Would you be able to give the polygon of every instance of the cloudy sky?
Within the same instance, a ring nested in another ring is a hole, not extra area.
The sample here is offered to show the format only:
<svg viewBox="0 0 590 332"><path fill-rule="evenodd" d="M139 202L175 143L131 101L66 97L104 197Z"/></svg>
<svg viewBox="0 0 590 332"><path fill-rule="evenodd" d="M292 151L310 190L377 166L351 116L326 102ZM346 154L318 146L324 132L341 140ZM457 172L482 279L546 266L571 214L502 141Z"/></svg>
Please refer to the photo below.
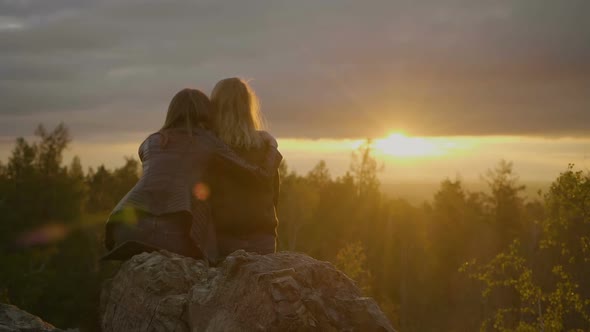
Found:
<svg viewBox="0 0 590 332"><path fill-rule="evenodd" d="M409 135L432 137L517 137L538 138L535 153L547 145L551 151L573 150L567 158L585 161L590 122L590 0L497 0L489 1L455 0L354 1L350 0L271 0L264 1L180 0L0 0L0 142L0 156L5 157L15 136L29 135L39 122L51 126L63 120L70 127L83 161L104 160L108 151L134 151L141 138L161 125L168 102L176 91L188 85L208 92L218 79L230 76L250 78L261 99L263 110L276 137L301 140L378 138L399 130ZM106 155L88 154L88 145ZM488 158L505 157L500 153Z"/></svg>

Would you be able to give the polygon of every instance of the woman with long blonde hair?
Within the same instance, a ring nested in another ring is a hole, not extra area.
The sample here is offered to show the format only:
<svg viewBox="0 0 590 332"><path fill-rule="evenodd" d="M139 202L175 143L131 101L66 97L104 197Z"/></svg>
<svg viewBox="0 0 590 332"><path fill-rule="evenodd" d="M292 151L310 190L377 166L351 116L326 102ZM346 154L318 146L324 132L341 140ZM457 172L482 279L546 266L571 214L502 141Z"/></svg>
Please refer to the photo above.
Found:
<svg viewBox="0 0 590 332"><path fill-rule="evenodd" d="M282 158L276 147L276 141L264 130L264 122L260 109L258 99L253 89L246 81L236 77L220 80L212 90L211 97L213 108L213 130L222 141L228 145L241 157L248 162L260 166L265 165L267 171L274 173L270 181L255 181L252 176L218 167L212 172L208 182L211 186L211 195L209 199L213 224L215 228L219 260L236 250L242 249L263 254L276 252L276 230L278 223L276 212L279 190L278 168Z"/></svg>
<svg viewBox="0 0 590 332"><path fill-rule="evenodd" d="M218 82L212 91L211 96L211 100L214 106L213 119L214 129L220 139L233 148L251 149L261 148L264 142L261 132L265 126L263 117L260 111L260 103L253 89L244 81L238 78L228 78Z"/></svg>
<svg viewBox="0 0 590 332"><path fill-rule="evenodd" d="M110 251L103 259L125 259L142 252L163 249L190 257L208 259L209 218L207 199L208 189L204 179L205 172L212 162L236 173L245 174L257 179L266 181L275 174L242 159L209 130L212 110L211 104L207 96L199 90L191 89L183 89L174 96L169 105L164 124L160 130L148 136L138 149L143 171L140 180L116 206L106 224L105 245Z"/></svg>

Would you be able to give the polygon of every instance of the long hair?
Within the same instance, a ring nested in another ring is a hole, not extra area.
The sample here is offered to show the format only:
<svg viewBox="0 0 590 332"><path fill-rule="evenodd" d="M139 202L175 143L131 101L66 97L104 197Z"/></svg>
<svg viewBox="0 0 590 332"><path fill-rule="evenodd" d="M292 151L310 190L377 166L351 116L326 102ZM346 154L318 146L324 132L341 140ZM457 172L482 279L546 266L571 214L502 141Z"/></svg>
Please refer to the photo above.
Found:
<svg viewBox="0 0 590 332"><path fill-rule="evenodd" d="M211 100L214 110L212 118L214 129L219 138L231 147L250 149L262 147L264 142L258 131L264 129L264 120L260 111L259 102L255 93L248 83L239 78L234 77L221 80L215 86L211 94Z"/></svg>
<svg viewBox="0 0 590 332"><path fill-rule="evenodd" d="M159 132L163 135L162 147L166 145L168 140L168 130L173 129L185 129L187 134L192 136L193 129L200 127L207 127L209 122L212 109L211 103L208 97L200 90L185 88L175 94L169 105L165 121Z"/></svg>

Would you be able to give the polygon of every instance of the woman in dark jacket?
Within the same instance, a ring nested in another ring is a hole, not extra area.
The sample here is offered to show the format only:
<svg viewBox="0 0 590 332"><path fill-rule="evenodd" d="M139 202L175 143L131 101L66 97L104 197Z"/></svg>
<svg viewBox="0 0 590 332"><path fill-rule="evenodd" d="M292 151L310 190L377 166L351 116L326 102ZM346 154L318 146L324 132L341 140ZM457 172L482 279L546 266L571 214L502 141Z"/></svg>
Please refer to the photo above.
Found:
<svg viewBox="0 0 590 332"><path fill-rule="evenodd" d="M278 223L276 212L279 190L278 167L283 157L278 153L272 154L276 147L269 144L265 137L271 136L261 130L263 123L255 93L246 82L238 78L230 78L219 81L212 91L211 100L213 104L213 127L218 137L246 161L266 169L274 175L270 179L259 181L249 174L238 172L225 166L212 163L213 168L207 177L211 187L209 202L217 240L218 256L219 260L238 249L264 254L276 252L276 230Z"/></svg>
<svg viewBox="0 0 590 332"><path fill-rule="evenodd" d="M126 259L140 252L163 249L194 258L206 258L208 242L210 217L208 207L204 202L207 198L208 187L203 181L205 169L213 163L237 174L247 175L257 182L266 182L275 175L266 169L273 168L275 156L271 148L267 157L272 165L268 166L246 162L207 129L211 112L211 105L207 96L197 89L183 89L175 95L169 106L164 126L160 131L149 136L139 147L139 156L142 163L143 172L139 181L119 203L115 208L106 224L105 245L110 251L103 259Z"/></svg>

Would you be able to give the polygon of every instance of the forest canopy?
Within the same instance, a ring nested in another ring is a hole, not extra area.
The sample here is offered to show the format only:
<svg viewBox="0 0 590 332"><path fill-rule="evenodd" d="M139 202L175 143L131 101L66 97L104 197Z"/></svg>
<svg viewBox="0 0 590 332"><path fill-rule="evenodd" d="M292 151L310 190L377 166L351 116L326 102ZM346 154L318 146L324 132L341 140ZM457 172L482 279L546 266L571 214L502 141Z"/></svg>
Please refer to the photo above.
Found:
<svg viewBox="0 0 590 332"><path fill-rule="evenodd" d="M432 199L419 205L413 205L402 199L385 195L380 189L379 174L384 171L373 155L371 141L367 142L352 154L349 172L334 178L325 162L320 161L306 175L290 171L286 163L281 165L281 192L278 208L280 249L304 252L318 259L330 261L356 281L363 291L377 300L396 328L403 331L577 331L590 329L590 194L590 174L564 162L564 170L553 182L549 190L534 197L527 197L511 162L501 161L484 175L489 190L476 192L468 191L460 179L443 179ZM39 125L34 142L18 138L7 161L0 162L0 262L0 302L9 302L40 316L58 326L97 330L98 296L102 281L116 271L116 264L98 262L104 251L102 242L104 222L115 205L140 177L140 163L128 157L122 167L111 169L101 166L84 170L79 157L65 162L62 154L72 140L67 127L62 124L50 131Z"/></svg>

